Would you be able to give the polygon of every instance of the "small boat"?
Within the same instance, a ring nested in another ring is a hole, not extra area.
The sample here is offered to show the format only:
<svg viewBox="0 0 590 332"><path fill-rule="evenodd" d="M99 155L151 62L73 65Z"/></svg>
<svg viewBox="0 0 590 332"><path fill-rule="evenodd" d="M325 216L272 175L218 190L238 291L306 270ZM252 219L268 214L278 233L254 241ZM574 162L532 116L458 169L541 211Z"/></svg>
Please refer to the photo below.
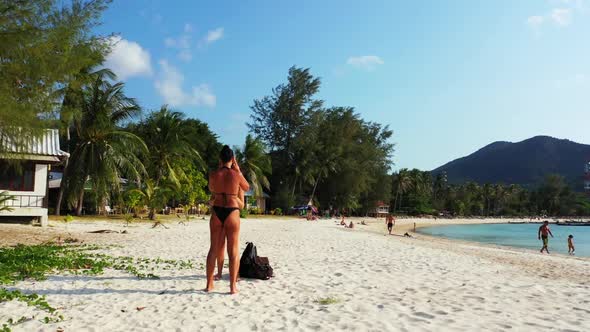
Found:
<svg viewBox="0 0 590 332"><path fill-rule="evenodd" d="M580 222L575 221L559 222L560 221L556 222L556 225L561 226L590 226L590 222L586 222L578 221Z"/></svg>

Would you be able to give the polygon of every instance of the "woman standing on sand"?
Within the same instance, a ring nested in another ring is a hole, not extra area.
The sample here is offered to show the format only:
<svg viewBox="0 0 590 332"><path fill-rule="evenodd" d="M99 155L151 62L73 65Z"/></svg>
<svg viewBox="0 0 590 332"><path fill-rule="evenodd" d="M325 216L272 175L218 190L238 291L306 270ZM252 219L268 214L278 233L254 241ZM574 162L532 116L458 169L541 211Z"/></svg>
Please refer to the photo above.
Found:
<svg viewBox="0 0 590 332"><path fill-rule="evenodd" d="M239 237L240 225L239 210L244 207L244 201L243 196L245 192L249 190L249 185L240 170L233 153L233 151L226 144L222 149L220 155L220 167L211 173L209 179L209 188L213 196L211 203L213 210L210 221L210 239L211 243L206 264L207 285L205 290L209 291L213 290L214 284L214 270L217 257L222 257L225 243L227 239L227 248L229 259L230 281L230 294L238 293L236 285L239 268Z"/></svg>

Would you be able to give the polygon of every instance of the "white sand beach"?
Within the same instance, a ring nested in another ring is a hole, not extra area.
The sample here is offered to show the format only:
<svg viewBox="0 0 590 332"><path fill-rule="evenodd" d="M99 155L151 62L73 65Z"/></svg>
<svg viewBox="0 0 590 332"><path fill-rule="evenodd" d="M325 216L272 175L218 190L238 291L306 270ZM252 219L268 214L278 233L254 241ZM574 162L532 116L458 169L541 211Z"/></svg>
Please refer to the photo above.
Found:
<svg viewBox="0 0 590 332"><path fill-rule="evenodd" d="M126 227L121 223L99 222L74 222L67 226L71 235L93 243L117 245L104 251L108 255L190 260L197 264L193 270L154 270L160 280L139 280L124 272L109 270L99 276L54 275L43 281L24 281L8 288L46 295L49 303L58 308L66 320L48 325L34 319L13 327L14 331L116 331L304 331L312 330L331 331L343 330L366 331L590 331L590 260L556 255L548 256L520 249L508 249L435 239L416 234L411 238L385 235L383 220L371 220L368 226L357 224L355 229L345 229L332 221L309 222L296 219L244 219L241 230L242 251L246 241L254 241L261 256L268 256L276 276L268 281L240 280L238 295L230 296L226 268L223 281L217 282L214 293L203 292L205 273L203 266L209 245L208 220L191 221L187 226L169 222L169 228L150 229L151 224L139 223ZM15 301L0 303L0 321L38 314L38 310ZM85 234L88 230L108 229L127 230L129 234ZM31 226L0 224L0 231L27 231ZM398 234L413 225L414 220L402 220L396 229ZM61 223L54 223L45 232L62 232L66 227ZM335 299L336 303L322 305L316 301L327 298Z"/></svg>

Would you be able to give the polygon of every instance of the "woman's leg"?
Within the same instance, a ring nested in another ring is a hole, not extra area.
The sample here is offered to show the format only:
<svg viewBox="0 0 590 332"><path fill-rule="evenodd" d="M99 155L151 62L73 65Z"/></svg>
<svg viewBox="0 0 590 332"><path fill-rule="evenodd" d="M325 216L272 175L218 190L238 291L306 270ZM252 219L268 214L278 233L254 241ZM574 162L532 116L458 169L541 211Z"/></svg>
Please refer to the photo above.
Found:
<svg viewBox="0 0 590 332"><path fill-rule="evenodd" d="M237 281L239 269L239 240L240 224L239 211L237 210L231 213L226 220L225 225L225 229L227 240L227 248L229 259L230 285L230 293L235 294L238 292L237 287Z"/></svg>
<svg viewBox="0 0 590 332"><path fill-rule="evenodd" d="M217 256L219 249L223 245L222 238L222 232L223 230L221 222L215 214L212 214L210 221L210 248L207 257L206 265L206 269L207 285L205 290L209 291L213 290L213 282L215 265Z"/></svg>
<svg viewBox="0 0 590 332"><path fill-rule="evenodd" d="M224 263L225 250L226 244L225 246L226 238L225 230L222 227L222 236L221 234L222 242L220 246L219 245L219 250L217 254L217 266L218 272L214 279L217 280L221 280L222 276L222 272Z"/></svg>

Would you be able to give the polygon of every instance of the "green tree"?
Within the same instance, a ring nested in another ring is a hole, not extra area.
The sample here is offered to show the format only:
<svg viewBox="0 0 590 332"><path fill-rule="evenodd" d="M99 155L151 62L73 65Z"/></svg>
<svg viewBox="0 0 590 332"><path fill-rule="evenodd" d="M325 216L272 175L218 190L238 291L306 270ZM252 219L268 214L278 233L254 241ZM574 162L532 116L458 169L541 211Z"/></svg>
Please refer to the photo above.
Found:
<svg viewBox="0 0 590 332"><path fill-rule="evenodd" d="M270 183L267 177L267 175L272 173L271 160L270 156L266 153L264 143L259 139L247 134L244 146L241 148L235 148L236 158L244 175L250 184L255 197L262 197L264 193L264 189L270 190Z"/></svg>
<svg viewBox="0 0 590 332"><path fill-rule="evenodd" d="M120 128L121 124L140 113L140 109L134 99L126 97L123 91L124 83L111 83L100 75L93 83L84 89L81 105L81 116L74 126L75 131L73 139L74 150L71 155L67 173L68 177L62 179L62 185L66 186L69 196L70 203L76 202L76 215L81 213L86 183L88 183L97 196L99 203L104 205L106 199L111 190L118 190L120 186L120 177L127 176L139 182L141 175L146 172L138 154L147 153L147 148L144 142L137 136Z"/></svg>
<svg viewBox="0 0 590 332"><path fill-rule="evenodd" d="M392 134L388 127L375 123L365 121L350 107L339 107L323 108L323 101L315 98L320 86L320 80L312 75L309 70L292 67L289 71L287 83L279 85L272 91L272 95L254 101L249 127L251 132L268 146L271 158L272 172L269 181L273 191L273 204L286 210L296 203L316 202L321 206L339 208L355 209L368 206L377 200L387 199L389 195L389 184L383 185L380 180L389 170L393 145L388 142Z"/></svg>
<svg viewBox="0 0 590 332"><path fill-rule="evenodd" d="M136 194L142 197L142 203L146 205L149 209L148 216L150 220L156 220L156 214L158 210L163 209L169 197L173 194L173 190L165 184L161 185L156 185L154 181L150 179L146 179L140 188L131 189L130 193ZM158 222L153 226L155 227L162 224Z"/></svg>
<svg viewBox="0 0 590 332"><path fill-rule="evenodd" d="M413 182L408 169L404 168L399 170L396 174L393 175L393 188L395 188L394 200L393 207L393 211L397 211L399 205L401 209L403 194L412 188Z"/></svg>
<svg viewBox="0 0 590 332"><path fill-rule="evenodd" d="M159 186L162 181L168 181L173 184L178 188L182 179L186 177L184 170L182 167L184 160L189 160L197 164L202 168L204 164L198 151L192 146L189 135L187 133L188 128L181 112L171 111L166 106L162 106L160 110L152 113L144 120L137 124L131 126L131 130L137 133L144 141L149 148L148 162L146 163L150 176L155 182L155 186Z"/></svg>
<svg viewBox="0 0 590 332"><path fill-rule="evenodd" d="M189 119L184 119L184 135L186 139L204 160L208 169L214 169L218 167L219 157L219 152L221 151L222 145L218 140L218 136L212 132L207 124L196 119Z"/></svg>
<svg viewBox="0 0 590 332"><path fill-rule="evenodd" d="M178 194L176 198L187 204L189 208L199 203L207 201L208 195L206 189L208 182L203 173L197 169L194 165L187 160L185 160L183 168L186 177L181 181L180 188L177 192Z"/></svg>
<svg viewBox="0 0 590 332"><path fill-rule="evenodd" d="M131 188L126 190L123 196L123 201L125 205L127 211L125 211L126 214L133 213L130 215L134 218L138 218L138 210L143 200L143 196L135 190L137 188Z"/></svg>
<svg viewBox="0 0 590 332"><path fill-rule="evenodd" d="M62 85L67 83L84 68L89 68L101 63L108 49L106 39L93 36L91 32L110 0L94 0L90 1L76 0L66 3L55 0L13 0L0 2L0 127L7 128L13 127L38 128L43 127L43 119L54 110L54 106L60 97L58 91Z"/></svg>
<svg viewBox="0 0 590 332"><path fill-rule="evenodd" d="M314 99L314 95L319 91L320 79L312 76L308 68L306 69L290 67L287 84L281 84L272 90L272 95L255 101L251 108L251 122L247 124L253 134L263 141L269 148L272 156L273 174L270 185L278 191L285 191L284 188L290 188L291 196L295 196L295 191L301 176L295 171L299 161L296 158L297 152L302 150L296 143L313 113L321 108L323 103L320 99Z"/></svg>
<svg viewBox="0 0 590 332"><path fill-rule="evenodd" d="M59 112L59 127L61 132L65 134L65 139L61 145L60 148L70 153L72 149L71 145L72 135L72 131L75 131L75 125L80 125L84 100L85 89L98 79L103 79L116 80L116 76L111 70L106 68L95 70L88 68L84 68L72 78L60 92L64 95ZM60 186L55 209L55 215L59 216L61 211L62 203L65 190L65 186ZM68 177L69 163L69 157L64 161L64 171L62 180Z"/></svg>

